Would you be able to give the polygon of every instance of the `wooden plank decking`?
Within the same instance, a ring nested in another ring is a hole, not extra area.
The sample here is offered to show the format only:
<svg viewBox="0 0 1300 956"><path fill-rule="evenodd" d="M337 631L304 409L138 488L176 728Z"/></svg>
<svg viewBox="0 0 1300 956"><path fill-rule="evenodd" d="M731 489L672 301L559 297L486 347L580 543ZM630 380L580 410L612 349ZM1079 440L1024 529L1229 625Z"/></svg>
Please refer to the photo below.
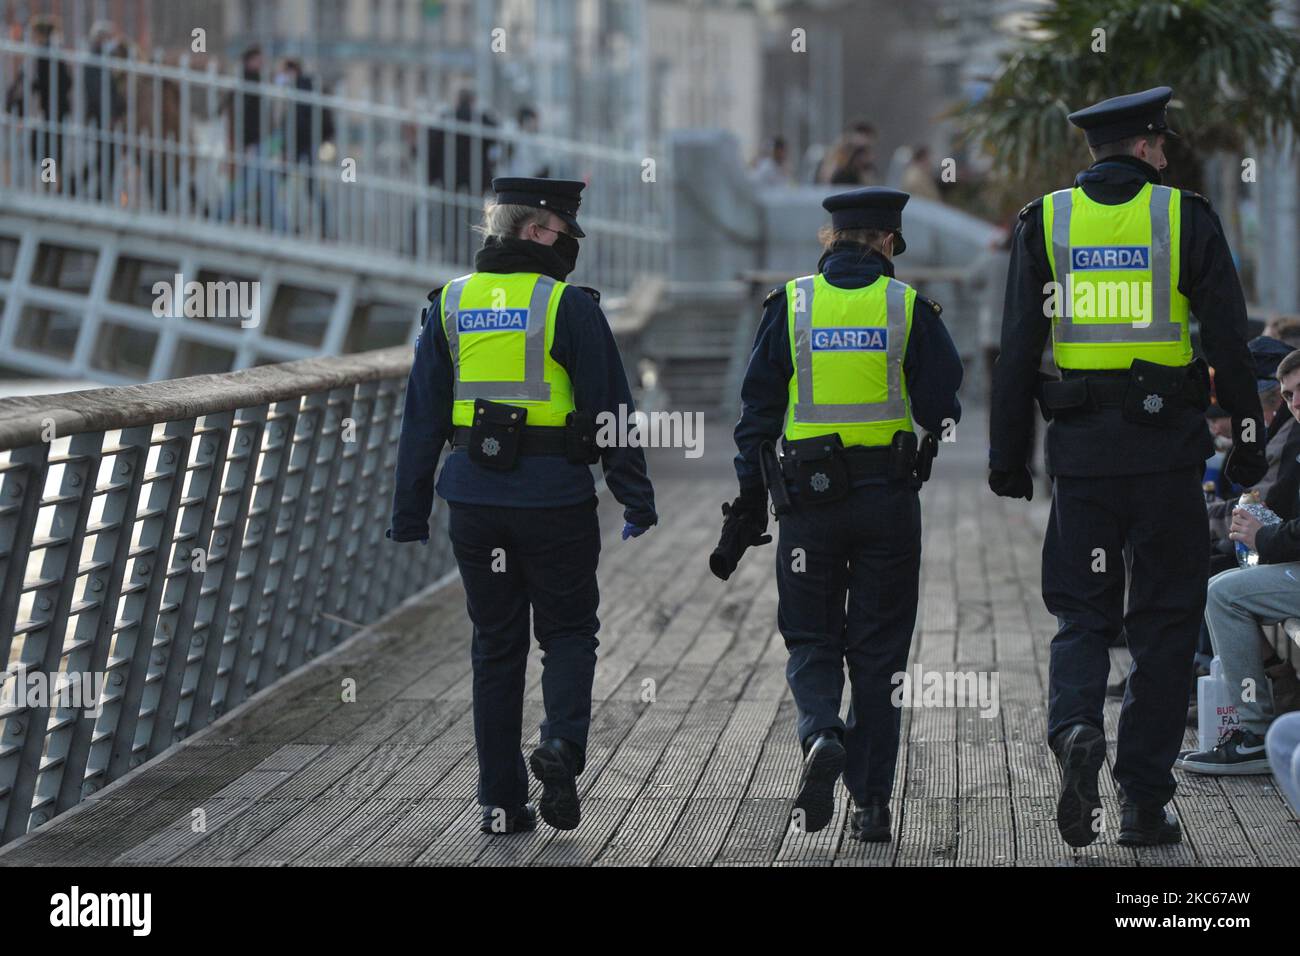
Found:
<svg viewBox="0 0 1300 956"><path fill-rule="evenodd" d="M1294 865L1300 861L1300 830L1268 776L1218 779L1182 774L1176 803L1187 837L1178 847L1136 850L1116 846L1113 825L1087 850L1071 851L1054 831L1056 769L1043 741L1047 648L1054 626L1039 596L1039 556L1046 505L1002 502L983 486L983 423L973 419L944 453L924 494L923 596L911 661L927 670L997 671L1000 702L996 718L957 708L907 708L894 802L895 840L887 845L862 845L846 838L844 789L833 825L814 835L794 832L787 821L799 761L792 704L784 680L785 650L775 627L774 548L752 551L728 585L711 578L704 560L717 535L720 501L733 495L728 434L710 430L704 459L684 462L680 451L656 451L651 458L663 524L641 540L621 542L618 506L603 502L602 630L581 828L562 834L541 824L535 833L491 838L479 834L470 702L469 626L459 585L427 592L336 653L0 853L0 865L776 865L780 866L1147 865ZM535 742L540 709L540 661L531 661L525 720ZM1104 772L1106 821L1119 821L1113 779ZM1117 702L1106 710L1112 755ZM356 702L341 700L346 679L356 681ZM1116 650L1113 673L1121 674L1128 657Z"/></svg>

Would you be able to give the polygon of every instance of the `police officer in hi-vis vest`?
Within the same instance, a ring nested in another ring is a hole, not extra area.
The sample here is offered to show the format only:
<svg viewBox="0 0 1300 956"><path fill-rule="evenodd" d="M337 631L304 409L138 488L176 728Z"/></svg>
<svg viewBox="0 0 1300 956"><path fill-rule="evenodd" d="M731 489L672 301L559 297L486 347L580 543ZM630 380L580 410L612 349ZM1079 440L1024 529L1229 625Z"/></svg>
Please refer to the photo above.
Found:
<svg viewBox="0 0 1300 956"><path fill-rule="evenodd" d="M560 830L577 828L581 817L576 782L585 765L598 630L597 566L601 542L591 464L601 461L609 489L624 508L623 539L639 535L657 522L652 489L640 447L596 447L596 416L634 407L621 358L595 290L567 284L584 234L576 219L583 182L499 177L484 215L485 240L471 272L431 293L408 384L399 448L390 539L428 541L435 473L444 443L453 446L438 477L435 491L449 503L449 532L472 619L473 708L483 833L506 833L532 829L535 821L521 747L523 698L531 627L543 651L542 688L546 715L529 764L543 786L539 807L543 820Z"/></svg>
<svg viewBox="0 0 1300 956"><path fill-rule="evenodd" d="M791 821L808 832L824 828L833 817L835 784L841 773L853 802L852 835L863 842L890 840L890 804L902 713L891 701L895 675L905 670L917 609L921 530L918 492L937 448L933 434L918 444L913 418L931 433L957 424L962 366L935 304L893 277L892 257L905 251L900 219L909 194L885 188L865 188L828 197L822 204L831 214L831 226L822 230L823 252L816 273L794 279L769 294L742 388L742 414L735 430L739 498L725 505L724 541L709 563L725 579L743 547L767 542L767 487L780 525L776 567L779 596L778 623L789 653L787 676L798 710L798 735L805 757ZM846 661L852 686L848 724L839 717ZM739 545L730 560L723 560L728 541ZM781 457L775 455L775 441L783 436Z"/></svg>
<svg viewBox="0 0 1300 956"><path fill-rule="evenodd" d="M1194 314L1219 403L1233 418L1234 445L1226 468L1230 479L1247 487L1265 474L1265 431L1247 342L1244 296L1219 222L1205 197L1161 184L1171 89L1161 87L1104 101L1068 116L1084 132L1095 162L1068 187L1035 200L1022 209L1013 244L991 411L990 487L998 496L1032 498L1033 480L1027 467L1035 398L1049 422L1045 448L1048 471L1054 479L1051 515L1043 548L1042 587L1045 604L1059 622L1051 647L1047 737L1063 773L1056 824L1067 844L1087 846L1107 824L1101 815L1097 776L1105 758L1103 711L1109 665L1108 642L1123 629L1133 660L1119 722L1114 773L1122 798L1119 844L1147 845L1179 842L1182 829L1166 805L1175 794L1173 767L1183 736L1194 654L1205 601L1209 547L1201 474L1214 446L1203 418L1210 383L1204 361L1194 359L1189 324ZM1040 357L1049 334L1060 379L1039 375Z"/></svg>

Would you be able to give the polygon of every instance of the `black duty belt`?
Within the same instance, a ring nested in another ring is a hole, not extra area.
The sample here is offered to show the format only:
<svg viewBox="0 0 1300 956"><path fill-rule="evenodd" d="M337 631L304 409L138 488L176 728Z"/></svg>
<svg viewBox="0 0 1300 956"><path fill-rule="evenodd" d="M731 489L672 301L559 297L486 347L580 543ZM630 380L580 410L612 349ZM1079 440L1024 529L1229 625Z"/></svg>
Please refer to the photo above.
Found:
<svg viewBox="0 0 1300 956"><path fill-rule="evenodd" d="M522 427L519 454L526 455L553 455L566 456L565 426L527 426ZM452 436L452 447L467 447L470 441L471 428L466 426L455 426Z"/></svg>
<svg viewBox="0 0 1300 956"><path fill-rule="evenodd" d="M850 481L871 477L882 477L889 475L891 450L888 446L875 447L859 446L850 446L843 449L840 454L847 468ZM782 456L781 461L782 473L788 480L797 481L796 465L788 456Z"/></svg>
<svg viewBox="0 0 1300 956"><path fill-rule="evenodd" d="M1122 404L1130 382L1126 372L1122 377L1104 377L1093 375L1083 377L1087 384L1089 396L1097 406L1118 406Z"/></svg>
<svg viewBox="0 0 1300 956"><path fill-rule="evenodd" d="M1081 377L1086 382L1089 398L1098 407L1117 407L1123 404L1130 385L1130 378L1126 372L1121 376L1103 376L1094 374ZM1198 396L1195 384L1190 375L1183 384L1182 393L1178 397L1191 405L1198 405Z"/></svg>

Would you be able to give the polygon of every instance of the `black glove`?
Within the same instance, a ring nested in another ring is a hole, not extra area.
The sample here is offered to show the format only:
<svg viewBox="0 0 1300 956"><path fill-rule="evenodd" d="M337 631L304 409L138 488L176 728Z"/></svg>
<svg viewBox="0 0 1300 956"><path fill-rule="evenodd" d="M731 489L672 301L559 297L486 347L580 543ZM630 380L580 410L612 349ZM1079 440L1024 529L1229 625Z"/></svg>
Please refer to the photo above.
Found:
<svg viewBox="0 0 1300 956"><path fill-rule="evenodd" d="M1009 471L991 470L988 479L988 485L995 494L1001 497L1022 498L1026 500L1032 500L1033 494L1033 478L1027 467L1023 466L1018 469Z"/></svg>
<svg viewBox="0 0 1300 956"><path fill-rule="evenodd" d="M743 493L732 502L721 505L724 521L718 545L710 555L709 564L711 572L721 580L727 580L734 571L747 548L771 542L772 537L766 533L768 521L766 495L761 492Z"/></svg>
<svg viewBox="0 0 1300 956"><path fill-rule="evenodd" d="M1228 456L1225 466L1225 473L1229 480L1245 488L1249 488L1259 482L1267 474L1268 464L1261 446L1257 443L1234 444Z"/></svg>

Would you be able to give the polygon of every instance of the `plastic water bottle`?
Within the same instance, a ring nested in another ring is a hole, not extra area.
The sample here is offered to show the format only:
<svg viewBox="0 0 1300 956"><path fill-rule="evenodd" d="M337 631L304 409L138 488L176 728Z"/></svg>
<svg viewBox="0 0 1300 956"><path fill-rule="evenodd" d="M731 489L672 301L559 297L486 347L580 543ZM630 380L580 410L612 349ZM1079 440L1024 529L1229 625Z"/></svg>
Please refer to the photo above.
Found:
<svg viewBox="0 0 1300 956"><path fill-rule="evenodd" d="M1221 659L1217 655L1211 660L1210 675L1199 677L1197 685L1198 725L1198 751L1205 752L1212 750L1227 733L1238 726L1239 720L1235 701L1223 674Z"/></svg>
<svg viewBox="0 0 1300 956"><path fill-rule="evenodd" d="M1257 490L1251 490L1242 494L1238 500L1236 507L1246 511L1265 525L1280 523L1281 518L1265 506ZM1259 557L1257 551L1247 546L1244 542L1236 541L1235 548L1239 567L1252 567L1258 565Z"/></svg>

